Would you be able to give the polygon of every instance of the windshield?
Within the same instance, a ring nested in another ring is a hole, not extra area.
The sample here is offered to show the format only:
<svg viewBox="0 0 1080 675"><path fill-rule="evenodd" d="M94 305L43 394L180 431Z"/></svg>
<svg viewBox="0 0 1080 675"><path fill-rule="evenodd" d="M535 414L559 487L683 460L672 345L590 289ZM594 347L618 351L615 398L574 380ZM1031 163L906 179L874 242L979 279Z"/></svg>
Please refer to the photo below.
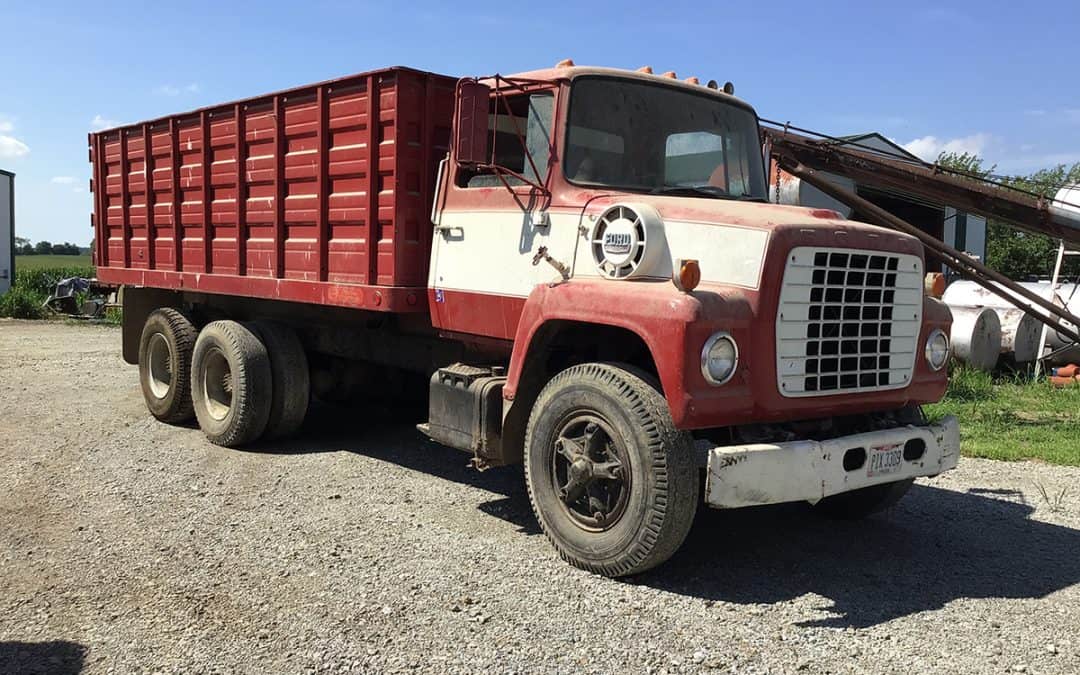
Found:
<svg viewBox="0 0 1080 675"><path fill-rule="evenodd" d="M756 118L752 112L708 94L696 94L666 86L610 77L584 77L574 81L571 97L564 163L566 178L573 183L648 192L737 199L766 199L766 193Z"/></svg>

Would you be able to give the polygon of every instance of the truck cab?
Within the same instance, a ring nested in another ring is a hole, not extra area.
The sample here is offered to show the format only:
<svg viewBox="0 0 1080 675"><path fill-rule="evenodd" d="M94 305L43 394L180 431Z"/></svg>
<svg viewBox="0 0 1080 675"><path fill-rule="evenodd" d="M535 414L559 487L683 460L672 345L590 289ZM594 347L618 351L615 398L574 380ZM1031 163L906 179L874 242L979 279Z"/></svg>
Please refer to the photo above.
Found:
<svg viewBox="0 0 1080 675"><path fill-rule="evenodd" d="M949 309L923 292L925 260L921 243L908 235L845 219L835 211L770 204L757 117L752 108L726 90L644 72L566 66L509 76L459 82L453 148L439 175L429 285L432 322L445 333L510 341L513 345L503 390L507 431L513 428L516 406L533 416L551 377L590 359L628 367L661 396L672 426L686 435L693 465L706 470L704 502L720 509L806 499L845 515L865 515L894 502L917 475L932 475L954 467L960 450L956 421L927 424L917 406L940 399L945 389ZM540 485L575 466L591 477L611 456L588 452L583 431L575 445L555 433L546 443L575 448L564 456L534 450L528 433L521 443L529 478ZM585 528L610 521L611 495L570 506L563 508ZM553 539L572 541L556 508L548 523L540 507L537 514ZM555 468L537 471L530 452ZM612 481L594 477L589 488ZM504 437L504 453L517 444Z"/></svg>

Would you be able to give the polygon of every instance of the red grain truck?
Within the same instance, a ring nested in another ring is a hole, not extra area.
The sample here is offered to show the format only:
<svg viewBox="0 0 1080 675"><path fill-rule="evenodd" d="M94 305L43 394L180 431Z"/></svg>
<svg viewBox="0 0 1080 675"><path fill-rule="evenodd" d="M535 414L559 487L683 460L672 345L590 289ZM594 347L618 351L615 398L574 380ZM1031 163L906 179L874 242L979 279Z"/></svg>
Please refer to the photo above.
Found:
<svg viewBox="0 0 1080 675"><path fill-rule="evenodd" d="M441 443L470 452L479 468L523 462L530 499L544 532L565 560L611 577L636 573L665 561L683 542L699 502L722 509L803 500L836 517L861 517L896 502L916 478L955 468L960 447L956 419L927 422L918 405L940 399L945 389L950 311L923 291L924 252L917 239L843 218L835 212L769 204L757 116L727 88L634 71L564 65L519 75L460 79L404 68L390 68L91 134L98 279L123 286L123 358L137 365L147 407L161 421L176 423L195 417L211 442L231 447L298 432L312 396L331 397L359 389L392 395L411 386L426 387L430 419L420 429Z"/></svg>

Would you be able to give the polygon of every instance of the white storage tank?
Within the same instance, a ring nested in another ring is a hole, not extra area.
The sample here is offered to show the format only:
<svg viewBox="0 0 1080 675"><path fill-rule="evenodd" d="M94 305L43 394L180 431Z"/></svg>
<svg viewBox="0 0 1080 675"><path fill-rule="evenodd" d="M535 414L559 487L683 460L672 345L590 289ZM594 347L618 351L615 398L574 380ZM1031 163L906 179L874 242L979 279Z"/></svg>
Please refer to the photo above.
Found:
<svg viewBox="0 0 1080 675"><path fill-rule="evenodd" d="M1054 221L1072 228L1080 229L1080 185L1066 185L1057 192L1049 208Z"/></svg>
<svg viewBox="0 0 1080 675"><path fill-rule="evenodd" d="M0 169L0 294L6 293L10 288L14 280L15 267L14 248L14 174Z"/></svg>
<svg viewBox="0 0 1080 675"><path fill-rule="evenodd" d="M957 280L948 286L942 298L950 307L963 306L988 307L999 311L1013 309L1014 305L1002 297L980 286L973 281ZM1055 289L1049 281L1021 282L1020 286L1049 301L1075 314L1080 313L1080 284L1072 283L1059 283ZM1054 330L1048 330L1046 346L1051 350L1058 352L1054 357L1048 361L1049 365L1060 365L1080 360L1080 347L1068 347L1073 343L1070 339ZM1024 300L1027 313L1044 316L1049 314L1046 310ZM1009 294L1008 290L1002 289L1002 294ZM1039 328L1040 335L1042 323Z"/></svg>
<svg viewBox="0 0 1080 675"><path fill-rule="evenodd" d="M950 340L954 358L977 369L988 371L993 370L997 363L1001 353L1002 335L1000 320L992 308L982 307L972 307L950 306L953 318Z"/></svg>

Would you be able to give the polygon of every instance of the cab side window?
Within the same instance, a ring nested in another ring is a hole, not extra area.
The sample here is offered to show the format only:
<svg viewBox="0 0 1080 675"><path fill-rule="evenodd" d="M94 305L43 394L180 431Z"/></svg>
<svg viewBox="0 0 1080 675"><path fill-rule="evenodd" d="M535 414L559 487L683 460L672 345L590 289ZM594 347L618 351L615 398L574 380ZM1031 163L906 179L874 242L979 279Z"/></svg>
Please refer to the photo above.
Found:
<svg viewBox="0 0 1080 675"><path fill-rule="evenodd" d="M504 101L492 96L489 115L489 128L495 131L488 162L513 171L543 185L547 180L552 141L553 94L549 93L537 93L506 96ZM461 172L456 181L459 187L490 187L503 185L493 169L478 169ZM523 185L524 182L512 176L504 176L510 185ZM518 132L525 138L524 146L519 138ZM526 152L533 158L531 164ZM507 103L510 111L507 115ZM537 171L533 171L533 163Z"/></svg>

